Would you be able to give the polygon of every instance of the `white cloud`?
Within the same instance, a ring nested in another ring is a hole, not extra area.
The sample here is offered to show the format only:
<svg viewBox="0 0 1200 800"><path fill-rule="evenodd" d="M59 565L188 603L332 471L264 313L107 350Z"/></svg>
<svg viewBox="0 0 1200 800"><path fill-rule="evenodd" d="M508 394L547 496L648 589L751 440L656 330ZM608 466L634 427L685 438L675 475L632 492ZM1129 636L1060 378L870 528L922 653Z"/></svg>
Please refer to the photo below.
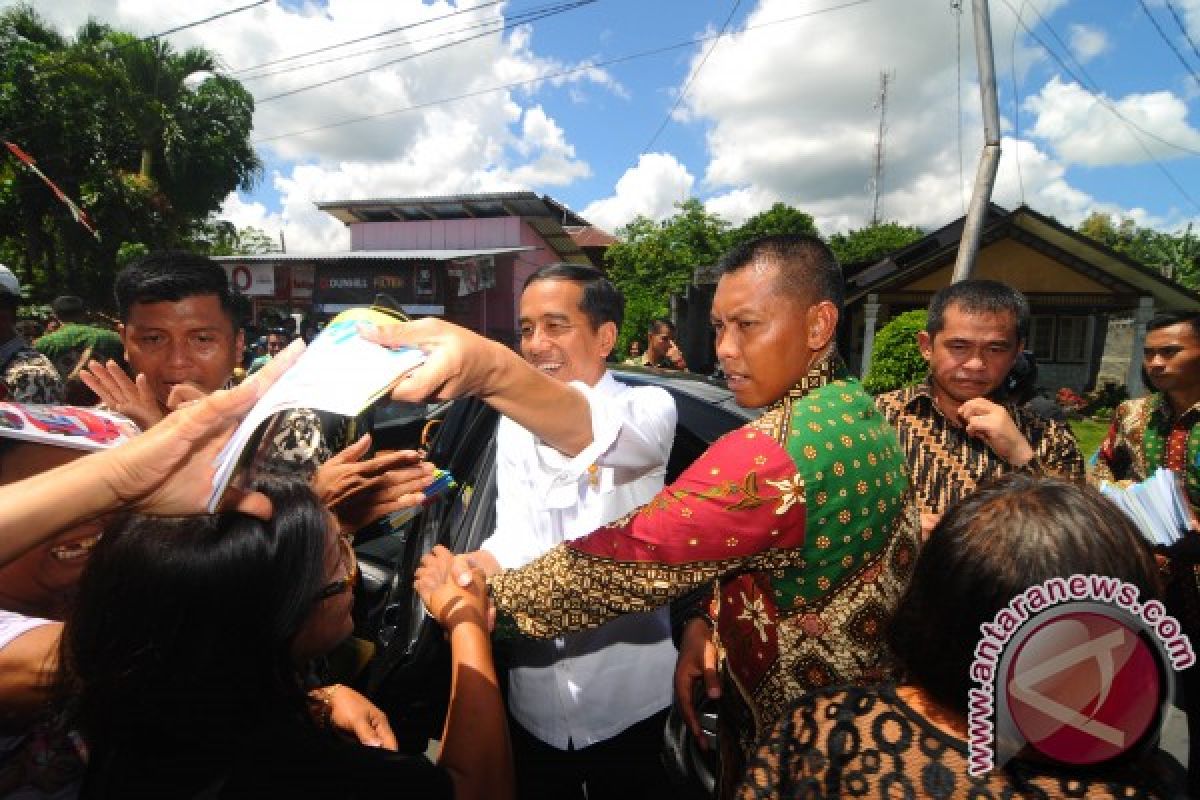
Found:
<svg viewBox="0 0 1200 800"><path fill-rule="evenodd" d="M659 221L674 213L674 204L691 196L695 178L673 155L662 153L650 153L640 156L637 165L628 169L616 183L614 195L594 202L580 213L593 224L610 231L615 231L639 214Z"/></svg>
<svg viewBox="0 0 1200 800"><path fill-rule="evenodd" d="M278 212L240 198L225 201L225 216L285 228L289 249L334 249L349 246L342 224L311 206L317 200L559 187L591 175L591 168L566 137L561 125L530 99L542 83L568 87L583 97L596 90L624 97L627 91L604 69L542 57L535 52L532 29L521 26L314 89L272 100L273 96L468 37L481 29L451 33L475 24L503 25L505 4L493 4L440 20L434 19L471 6L464 2L405 0L387 3L364 3L359 0L332 0L291 9L273 3L171 35L177 50L198 44L213 50L257 98L253 140L276 170L265 178L280 195ZM227 0L194 0L186 6L149 0L63 0L38 10L63 31L71 33L91 15L117 27L146 35L229 9ZM348 47L247 72L247 68L284 59L296 53L416 23L427 23ZM407 42L387 51L305 68L310 62ZM298 135L288 134L373 114L376 119ZM571 75L536 81L539 76L584 67ZM489 92L494 87L530 81L530 85Z"/></svg>
<svg viewBox="0 0 1200 800"><path fill-rule="evenodd" d="M1074 24L1070 26L1069 37L1069 43L1072 53L1080 63L1086 63L1109 49L1110 43L1107 35L1102 29L1092 26L1081 24Z"/></svg>
<svg viewBox="0 0 1200 800"><path fill-rule="evenodd" d="M1091 166L1144 163L1150 160L1147 151L1159 159L1179 157L1186 154L1160 141L1164 140L1194 149L1200 149L1200 133L1187 122L1188 107L1180 98L1167 91L1128 95L1110 103L1130 122L1156 135L1156 139L1133 130L1108 108L1076 83L1065 83L1054 76L1039 93L1025 100L1024 107L1037 115L1031 134L1045 140L1063 161Z"/></svg>

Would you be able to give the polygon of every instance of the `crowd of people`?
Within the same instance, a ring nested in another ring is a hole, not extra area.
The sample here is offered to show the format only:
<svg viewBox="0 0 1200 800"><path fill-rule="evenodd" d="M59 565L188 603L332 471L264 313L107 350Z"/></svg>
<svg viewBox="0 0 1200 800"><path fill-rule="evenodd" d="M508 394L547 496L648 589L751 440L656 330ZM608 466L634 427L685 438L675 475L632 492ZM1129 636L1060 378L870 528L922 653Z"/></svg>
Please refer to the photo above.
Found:
<svg viewBox="0 0 1200 800"><path fill-rule="evenodd" d="M519 299L518 349L434 318L362 331L382 347L420 346L427 359L393 385L392 400L414 402L474 395L498 411L495 530L474 553L433 548L415 573L415 589L450 641L451 698L436 760L400 751L386 710L331 674L324 658L349 636L357 565L352 535L378 517L422 503L435 468L420 450L373 453L361 423L301 408L270 423L264 471L250 488L230 490L217 514L205 513L214 457L239 421L304 348L283 330L267 335L268 356L239 384L245 340L223 268L197 255L157 252L123 270L115 284L120 354L97 351L71 368L101 404L132 419L143 432L124 445L88 455L0 439L0 795L75 797L674 797L660 757L664 719L673 701L703 744L694 699L704 696L718 707L718 796L1170 797L1200 794L1200 736L1192 735L1187 776L1153 742L1086 770L1029 751L981 776L967 771L967 687L980 627L1029 585L1081 573L1111 576L1136 587L1144 601L1161 598L1190 634L1200 633L1196 530L1158 553L1088 480L1143 480L1161 465L1180 474L1193 515L1200 501L1200 314L1164 316L1151 323L1143 360L1153 394L1121 405L1090 475L1070 429L1019 402L1012 382L1029 330L1029 305L1019 291L996 281L966 280L935 293L918 344L930 370L921 384L871 398L844 366L835 343L844 300L841 267L817 237L772 235L736 247L722 258L712 312L717 360L736 402L765 412L717 441L669 485L665 479L678 413L665 390L625 386L609 370L625 309L621 294L598 269L558 263L532 273ZM14 333L16 279L0 274L0 362L8 400L60 402L24 391L57 369ZM687 369L669 322L653 323L640 366ZM1191 721L1200 719L1200 666L1183 671L1179 701ZM498 671L492 641L505 642Z"/></svg>

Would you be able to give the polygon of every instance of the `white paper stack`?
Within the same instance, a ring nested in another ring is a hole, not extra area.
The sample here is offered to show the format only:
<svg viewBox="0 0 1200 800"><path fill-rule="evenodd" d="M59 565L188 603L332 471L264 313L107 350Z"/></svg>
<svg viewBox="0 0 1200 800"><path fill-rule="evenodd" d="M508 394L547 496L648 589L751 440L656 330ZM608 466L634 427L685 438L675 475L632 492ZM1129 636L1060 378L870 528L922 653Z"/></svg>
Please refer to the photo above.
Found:
<svg viewBox="0 0 1200 800"><path fill-rule="evenodd" d="M1160 468L1149 478L1143 482L1121 486L1108 482L1103 482L1100 487L1101 492L1116 504L1136 525L1145 539L1153 545L1167 546L1177 541L1189 526L1190 518L1187 509L1187 502L1175 472Z"/></svg>
<svg viewBox="0 0 1200 800"><path fill-rule="evenodd" d="M357 415L387 391L396 380L423 362L426 355L417 348L388 349L360 338L359 328L392 323L396 320L378 311L364 308L349 310L338 315L311 344L292 367L268 390L242 422L218 457L208 509L214 512L244 455L246 447L259 427L271 416L281 411L304 408L352 416Z"/></svg>

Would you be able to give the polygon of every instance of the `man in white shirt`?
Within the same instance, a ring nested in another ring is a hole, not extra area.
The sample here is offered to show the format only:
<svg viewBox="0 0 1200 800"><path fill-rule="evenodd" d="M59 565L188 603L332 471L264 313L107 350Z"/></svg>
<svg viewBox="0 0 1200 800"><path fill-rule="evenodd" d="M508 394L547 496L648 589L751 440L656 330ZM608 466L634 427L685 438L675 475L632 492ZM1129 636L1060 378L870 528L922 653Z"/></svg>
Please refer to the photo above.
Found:
<svg viewBox="0 0 1200 800"><path fill-rule="evenodd" d="M509 419L502 417L497 434L497 518L495 532L470 559L490 574L526 564L559 543L586 534L647 503L662 488L676 422L675 404L666 391L651 387L630 388L614 379L605 366L623 316L624 298L597 268L572 264L556 264L539 269L526 282L520 302L520 353L537 369L579 389L589 400L591 442L572 458L551 447ZM601 627L551 640L519 639L512 648L508 684L519 797L570 797L602 798L660 797L668 793L660 753L676 652L671 640L667 609L619 618Z"/></svg>

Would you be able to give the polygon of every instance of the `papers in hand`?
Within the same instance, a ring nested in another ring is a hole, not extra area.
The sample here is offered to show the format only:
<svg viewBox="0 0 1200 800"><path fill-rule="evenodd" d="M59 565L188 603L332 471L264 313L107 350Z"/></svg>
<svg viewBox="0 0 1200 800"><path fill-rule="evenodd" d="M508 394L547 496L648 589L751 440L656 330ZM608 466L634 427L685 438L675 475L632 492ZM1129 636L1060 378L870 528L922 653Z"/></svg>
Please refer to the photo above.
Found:
<svg viewBox="0 0 1200 800"><path fill-rule="evenodd" d="M446 492L457 487L457 482L449 472L440 468L435 468L434 481L423 490L426 503ZM393 531L397 530L421 511L425 504L414 506L389 514L386 519Z"/></svg>
<svg viewBox="0 0 1200 800"><path fill-rule="evenodd" d="M110 448L122 444L141 432L133 422L119 414L106 410L65 405L43 405L0 402L0 437L17 439L42 444L91 451Z"/></svg>
<svg viewBox="0 0 1200 800"><path fill-rule="evenodd" d="M1175 472L1160 468L1149 478L1143 482L1121 486L1108 482L1101 483L1100 491L1112 501L1134 522L1145 539L1153 545L1169 546L1179 539L1190 524L1187 503Z"/></svg>
<svg viewBox="0 0 1200 800"><path fill-rule="evenodd" d="M303 408L325 411L348 416L357 415L386 392L395 381L424 361L425 354L417 348L388 349L360 338L359 328L395 323L396 319L376 309L356 308L344 312L335 317L286 373L268 390L242 422L218 457L208 508L210 512L215 511L237 468L248 460L247 446L260 426L273 415L281 411Z"/></svg>

